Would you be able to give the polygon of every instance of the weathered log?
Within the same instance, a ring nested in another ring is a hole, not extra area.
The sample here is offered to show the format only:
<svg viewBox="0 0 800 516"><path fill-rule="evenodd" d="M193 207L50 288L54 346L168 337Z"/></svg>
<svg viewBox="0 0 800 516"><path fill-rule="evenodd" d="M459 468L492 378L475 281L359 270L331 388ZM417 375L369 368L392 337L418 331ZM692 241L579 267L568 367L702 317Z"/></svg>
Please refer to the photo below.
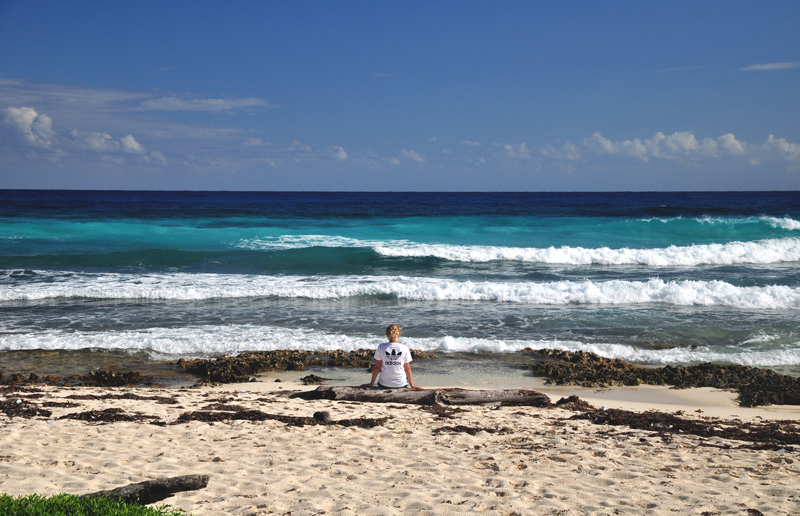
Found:
<svg viewBox="0 0 800 516"><path fill-rule="evenodd" d="M86 494L80 498L95 498L101 496L114 496L122 498L126 503L137 503L143 505L151 504L165 499L178 492L202 489L206 487L209 479L209 475L187 475L175 477L141 482L113 489Z"/></svg>
<svg viewBox="0 0 800 516"><path fill-rule="evenodd" d="M551 404L550 399L547 395L533 390L512 389L508 390L472 390L453 388L424 390L402 389L386 389L362 387L330 386L321 386L314 390L294 393L289 397L307 400L315 400L319 399L384 403L399 403L423 405L475 405L492 404L538 406L547 406Z"/></svg>

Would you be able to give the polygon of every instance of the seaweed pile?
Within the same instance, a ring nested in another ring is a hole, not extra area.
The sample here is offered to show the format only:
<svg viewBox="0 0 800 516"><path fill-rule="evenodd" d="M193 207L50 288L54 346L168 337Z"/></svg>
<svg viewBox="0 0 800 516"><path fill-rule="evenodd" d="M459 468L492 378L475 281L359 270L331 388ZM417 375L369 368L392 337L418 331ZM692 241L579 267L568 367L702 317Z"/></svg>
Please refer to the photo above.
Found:
<svg viewBox="0 0 800 516"><path fill-rule="evenodd" d="M159 396L155 395L151 396L146 396L138 395L130 392L126 392L121 394L113 394L109 393L101 394L72 394L65 397L69 399L84 400L141 400L154 401L158 404L177 404L178 400L174 397L168 396Z"/></svg>
<svg viewBox="0 0 800 516"><path fill-rule="evenodd" d="M85 375L74 375L66 377L60 377L56 375L39 376L35 372L26 377L18 373L5 375L0 370L0 384L7 385L35 385L39 384L57 386L115 387L130 386L144 384L152 385L153 377L143 375L136 371L114 371L94 370Z"/></svg>
<svg viewBox="0 0 800 516"><path fill-rule="evenodd" d="M616 359L608 359L589 352L546 349L533 350L526 347L523 352L540 356L544 360L522 366L532 370L534 375L549 378L548 383L589 387L633 386L642 384L659 385L671 385L677 388L708 387L738 391L739 405L747 407L775 404L800 405L800 379L769 370L739 365L723 365L708 363L690 366L642 367Z"/></svg>
<svg viewBox="0 0 800 516"><path fill-rule="evenodd" d="M371 428L383 425L391 418L387 417L377 418L360 418L337 420L333 420L323 417L312 417L290 416L265 413L259 410L239 410L235 411L199 411L187 412L180 415L174 424L187 423L191 421L212 422L217 422L235 420L257 421L274 420L282 422L292 426L321 425L337 425L349 427Z"/></svg>
<svg viewBox="0 0 800 516"><path fill-rule="evenodd" d="M717 418L699 419L682 418L677 415L656 411L643 412L641 413L620 409L586 411L568 418L572 420L588 420L597 425L624 426L632 429L653 431L655 436L670 439L673 434L692 435L708 438L712 437L754 443L738 447L762 450L781 450L794 451L793 445L800 445L800 425L795 421L782 421L746 422L734 419L725 421ZM732 446L719 445L724 448Z"/></svg>
<svg viewBox="0 0 800 516"><path fill-rule="evenodd" d="M78 420L96 423L127 422L140 422L146 420L160 420L157 416L144 415L140 413L128 414L122 409L118 408L109 408L102 410L92 410L74 413L70 413L57 418L60 420L69 419L74 420Z"/></svg>
<svg viewBox="0 0 800 516"><path fill-rule="evenodd" d="M26 399L21 398L13 399L13 398L0 401L0 411L10 418L19 417L26 418L30 418L38 416L45 417L49 417L52 413L52 412L32 403Z"/></svg>
<svg viewBox="0 0 800 516"><path fill-rule="evenodd" d="M492 434L504 435L513 433L513 430L508 427L503 427L498 429L489 427L473 427L462 425L456 425L454 426L447 426L435 428L432 431L433 435L439 435L442 433L465 433L474 436L479 432L484 432Z"/></svg>
<svg viewBox="0 0 800 516"><path fill-rule="evenodd" d="M373 363L374 350L360 349L348 352L340 350L314 352L298 350L254 351L246 352L234 357L224 356L213 360L201 359L190 360L180 359L176 364L181 370L201 376L202 380L198 385L205 385L209 383L237 383L250 381L251 376L265 372L304 371L307 366L329 366L370 368ZM425 358L437 358L433 353L416 350L410 350L414 359Z"/></svg>

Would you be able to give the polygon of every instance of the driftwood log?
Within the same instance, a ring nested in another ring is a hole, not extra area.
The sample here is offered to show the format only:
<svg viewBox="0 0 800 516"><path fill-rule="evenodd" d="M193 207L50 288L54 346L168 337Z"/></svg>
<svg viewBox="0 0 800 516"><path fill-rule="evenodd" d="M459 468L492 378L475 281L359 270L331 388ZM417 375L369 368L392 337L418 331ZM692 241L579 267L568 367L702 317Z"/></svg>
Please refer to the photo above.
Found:
<svg viewBox="0 0 800 516"><path fill-rule="evenodd" d="M209 475L188 475L141 482L109 490L96 492L83 495L80 498L95 498L101 496L115 496L121 498L128 503L137 503L143 505L151 504L165 499L178 492L202 489L206 487L209 479Z"/></svg>
<svg viewBox="0 0 800 516"><path fill-rule="evenodd" d="M536 406L547 406L551 404L550 399L547 395L536 391L516 389L504 390L472 390L453 388L424 390L402 389L386 389L362 387L330 386L321 386L314 390L294 393L289 397L310 400L326 399L331 400L387 403L399 403L425 405L477 405L492 404Z"/></svg>

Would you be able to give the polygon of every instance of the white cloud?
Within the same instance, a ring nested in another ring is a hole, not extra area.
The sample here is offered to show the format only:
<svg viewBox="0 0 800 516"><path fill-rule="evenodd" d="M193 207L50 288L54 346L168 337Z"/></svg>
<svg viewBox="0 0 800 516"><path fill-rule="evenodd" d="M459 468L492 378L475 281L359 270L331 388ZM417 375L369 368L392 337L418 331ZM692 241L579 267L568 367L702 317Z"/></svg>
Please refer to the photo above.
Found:
<svg viewBox="0 0 800 516"><path fill-rule="evenodd" d="M37 147L48 148L52 145L52 138L56 135L52 129L52 119L44 114L39 114L34 108L24 107L8 107L3 110L4 115L3 124L13 129L29 144Z"/></svg>
<svg viewBox="0 0 800 516"><path fill-rule="evenodd" d="M400 165L401 163L402 162L398 159L394 157L393 157L389 159L389 163L390 163L393 165Z"/></svg>
<svg viewBox="0 0 800 516"><path fill-rule="evenodd" d="M674 159L697 156L716 157L725 154L733 156L740 156L746 153L747 143L736 139L731 132L714 139L706 138L700 141L688 130L667 135L658 131L654 136L643 141L639 138L615 142L602 136L601 132L596 132L589 138L584 139L584 147L590 151L600 155L611 154L634 157L646 163L651 158Z"/></svg>
<svg viewBox="0 0 800 516"><path fill-rule="evenodd" d="M772 63L760 64L754 65L740 69L743 71L771 71L792 69L800 67L800 62L778 62L776 63Z"/></svg>
<svg viewBox="0 0 800 516"><path fill-rule="evenodd" d="M425 159L419 154L413 150L413 149L409 151L403 148L401 152L401 157L414 161L419 162L425 162Z"/></svg>
<svg viewBox="0 0 800 516"><path fill-rule="evenodd" d="M531 156L526 146L525 142L518 144L493 144L502 147L504 156L511 158L531 159Z"/></svg>
<svg viewBox="0 0 800 516"><path fill-rule="evenodd" d="M103 133L92 133L82 134L74 130L72 134L75 138L74 142L83 149L101 153L115 152L119 149L119 145L109 134Z"/></svg>
<svg viewBox="0 0 800 516"><path fill-rule="evenodd" d="M792 143L789 142L783 138L776 139L771 133L762 148L774 157L778 157L789 160L800 160L800 144Z"/></svg>
<svg viewBox="0 0 800 516"><path fill-rule="evenodd" d="M148 155L143 146L130 133L116 141L110 134L101 131L91 132L82 132L75 129L63 134L58 134L52 127L53 122L50 117L31 108L24 107L9 107L4 109L0 125L11 129L11 131L21 137L21 145L30 149L24 153L28 159L35 160L40 158L55 161L83 156L100 155L95 158L107 163L125 164L125 160L119 154L134 154L140 156L139 161L144 163L151 162L161 165L166 164L166 158L159 152L153 152Z"/></svg>
<svg viewBox="0 0 800 516"><path fill-rule="evenodd" d="M209 112L230 111L251 108L267 108L271 106L268 102L262 99L255 98L231 99L183 99L175 96L156 99L144 100L140 105L147 110L162 111L188 111Z"/></svg>
<svg viewBox="0 0 800 516"><path fill-rule="evenodd" d="M746 151L746 142L738 141L732 133L728 133L717 138L716 143L730 154L738 156L739 155L743 155Z"/></svg>
<svg viewBox="0 0 800 516"><path fill-rule="evenodd" d="M463 140L465 141L458 142L462 145L477 147L481 146L481 144L479 142L475 141Z"/></svg>
<svg viewBox="0 0 800 516"><path fill-rule="evenodd" d="M167 161L166 159L161 152L155 151L154 151L150 153L150 157L158 164L163 166L167 165Z"/></svg>
<svg viewBox="0 0 800 516"><path fill-rule="evenodd" d="M329 151L331 155L337 159L342 160L346 160L348 157L348 155L342 146L329 146Z"/></svg>
<svg viewBox="0 0 800 516"><path fill-rule="evenodd" d="M660 132L656 133L652 138L645 140L644 144L651 156L662 158L673 158L697 153L700 148L699 143L693 134L688 132L677 132L667 136Z"/></svg>
<svg viewBox="0 0 800 516"><path fill-rule="evenodd" d="M557 148L550 144L545 145L539 149L542 154L555 159L572 160L578 160L582 158L576 146L569 141L564 143L564 144Z"/></svg>
<svg viewBox="0 0 800 516"><path fill-rule="evenodd" d="M258 138L254 138L252 137L247 139L241 144L248 146L260 146L271 145L269 142L265 142Z"/></svg>
<svg viewBox="0 0 800 516"><path fill-rule="evenodd" d="M130 134L120 139L122 146L123 152L128 153L140 154L144 154L145 151L141 144L139 144L131 134Z"/></svg>

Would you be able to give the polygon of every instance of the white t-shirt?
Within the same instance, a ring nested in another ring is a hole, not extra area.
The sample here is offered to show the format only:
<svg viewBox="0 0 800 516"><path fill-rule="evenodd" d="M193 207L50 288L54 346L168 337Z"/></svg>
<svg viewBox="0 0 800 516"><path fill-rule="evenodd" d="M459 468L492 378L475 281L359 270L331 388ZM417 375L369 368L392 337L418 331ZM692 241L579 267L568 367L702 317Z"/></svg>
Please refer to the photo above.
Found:
<svg viewBox="0 0 800 516"><path fill-rule="evenodd" d="M405 372L404 365L411 362L412 358L408 347L399 343L386 342L378 346L374 358L383 362L378 381L382 386L395 388L404 387L409 383Z"/></svg>

